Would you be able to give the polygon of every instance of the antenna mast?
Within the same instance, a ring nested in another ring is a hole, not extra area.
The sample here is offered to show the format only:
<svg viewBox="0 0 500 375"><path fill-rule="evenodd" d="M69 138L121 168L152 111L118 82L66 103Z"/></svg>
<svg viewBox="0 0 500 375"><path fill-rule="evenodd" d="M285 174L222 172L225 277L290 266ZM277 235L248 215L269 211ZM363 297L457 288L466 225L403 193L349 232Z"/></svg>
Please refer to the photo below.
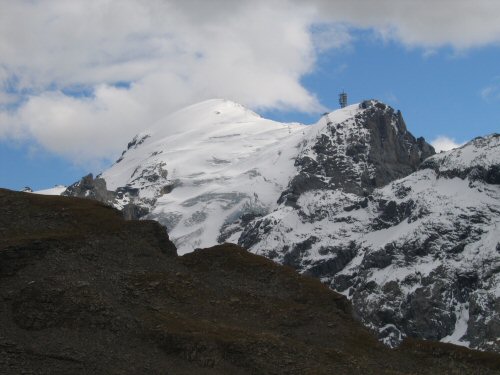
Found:
<svg viewBox="0 0 500 375"><path fill-rule="evenodd" d="M344 90L339 94L339 103L341 108L343 108L347 106L347 92L346 94Z"/></svg>

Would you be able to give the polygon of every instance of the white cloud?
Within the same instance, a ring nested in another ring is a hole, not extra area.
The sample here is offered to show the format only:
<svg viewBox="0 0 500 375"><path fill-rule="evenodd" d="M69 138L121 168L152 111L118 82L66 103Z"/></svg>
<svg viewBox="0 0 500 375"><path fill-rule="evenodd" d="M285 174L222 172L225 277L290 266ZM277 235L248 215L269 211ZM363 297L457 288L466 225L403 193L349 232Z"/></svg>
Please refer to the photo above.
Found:
<svg viewBox="0 0 500 375"><path fill-rule="evenodd" d="M314 46L317 52L319 53L335 48L340 48L350 44L354 38L350 34L347 25L340 23L332 23L324 22L316 25L311 29L313 40Z"/></svg>
<svg viewBox="0 0 500 375"><path fill-rule="evenodd" d="M316 98L301 85L300 78L313 69L315 58L314 46L309 28L312 18L311 11L298 12L293 7L267 6L264 1L251 3L222 1L206 3L201 1L173 2L156 0L145 2L137 0L104 1L74 0L70 2L53 1L3 2L0 17L0 79L4 88L14 85L16 90L28 90L26 101L14 112L3 112L0 118L0 135L32 136L45 148L77 160L106 157L117 153L132 136L153 121L184 105L214 97L226 97L255 108L293 108L305 111L320 111L322 107ZM72 97L61 93L72 86L88 87L94 94L89 97ZM112 87L117 82L130 82L130 87L120 88Z"/></svg>
<svg viewBox="0 0 500 375"><path fill-rule="evenodd" d="M372 29L378 36L430 50L447 44L459 49L500 42L500 3L492 1L376 1L338 1L256 0L251 2L223 0L206 1L198 0L75 0L69 1L47 0L18 1L0 0L0 138L35 139L42 147L81 162L114 156L132 136L152 122L181 106L212 97L225 97L257 109L270 108L320 111L323 105L301 83L301 78L314 70L318 52L349 45L352 40L352 27ZM74 87L84 88L93 95L78 97L63 94ZM17 109L12 110L12 102L23 100ZM114 87L121 81L130 85Z"/></svg>
<svg viewBox="0 0 500 375"><path fill-rule="evenodd" d="M316 0L325 18L346 23L363 28L373 28L382 38L395 40L409 46L423 47L429 50L446 45L459 49L482 46L487 44L500 42L500 24L498 20L500 13L500 2L492 0L422 0L418 1L380 0L374 1L370 0L344 1Z"/></svg>
<svg viewBox="0 0 500 375"><path fill-rule="evenodd" d="M431 145L435 148L436 152L447 151L461 146L465 143L459 143L455 141L455 139L445 136L438 136L433 140L431 141Z"/></svg>
<svg viewBox="0 0 500 375"><path fill-rule="evenodd" d="M480 90L480 95L482 99L486 101L495 100L500 100L500 76L499 78L498 76L493 78L492 82L487 86Z"/></svg>

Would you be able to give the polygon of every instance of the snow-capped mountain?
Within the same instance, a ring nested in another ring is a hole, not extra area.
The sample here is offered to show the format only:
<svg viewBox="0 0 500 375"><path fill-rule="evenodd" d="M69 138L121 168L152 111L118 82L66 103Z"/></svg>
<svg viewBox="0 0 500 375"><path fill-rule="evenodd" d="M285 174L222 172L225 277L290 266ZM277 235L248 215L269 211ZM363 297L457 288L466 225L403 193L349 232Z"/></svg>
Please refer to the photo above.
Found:
<svg viewBox="0 0 500 375"><path fill-rule="evenodd" d="M147 217L157 220L169 229L169 235L173 238L180 253L191 251L195 248L220 242L221 228L226 227L245 215L261 216L273 211L276 207L277 198L286 187L295 170L292 159L296 156L300 141L310 129L304 125L279 123L267 120L238 104L222 100L210 100L184 109L159 122L129 143L128 148L111 168L103 172L100 177L105 180L108 189L119 192L114 204L121 208L132 202L148 212Z"/></svg>
<svg viewBox="0 0 500 375"><path fill-rule="evenodd" d="M297 208L292 210L278 210L254 222L246 230L250 237L257 239L251 248L255 252L292 266L302 271L318 277L351 299L356 312L367 325L378 331L381 338L390 345L396 344L406 335L455 343L482 349L499 350L500 318L500 134L478 139L458 149L428 158L422 165L420 170L404 178L396 180L364 197L338 190L312 190L301 195L297 202Z"/></svg>
<svg viewBox="0 0 500 375"><path fill-rule="evenodd" d="M350 298L360 319L390 345L396 345L405 335L451 342L476 348L500 351L500 292L499 288L500 216L500 135L478 138L456 150L436 155L423 138L416 139L407 131L401 113L382 103L371 100L325 114L315 125L285 124L264 119L248 109L230 101L212 100L188 107L165 118L134 138L115 164L95 179L90 175L68 188L64 194L89 197L112 203L130 218L155 219L166 226L180 253L222 242L236 242L255 252L319 278Z"/></svg>

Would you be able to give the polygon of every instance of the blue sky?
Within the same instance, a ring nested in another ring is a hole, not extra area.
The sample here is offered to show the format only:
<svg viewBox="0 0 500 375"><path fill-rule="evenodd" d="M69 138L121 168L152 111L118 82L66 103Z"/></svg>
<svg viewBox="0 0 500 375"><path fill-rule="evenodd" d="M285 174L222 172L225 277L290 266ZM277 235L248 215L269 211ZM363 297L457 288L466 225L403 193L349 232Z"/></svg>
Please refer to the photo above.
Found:
<svg viewBox="0 0 500 375"><path fill-rule="evenodd" d="M370 2L312 1L305 5L294 0L256 1L250 6L219 0L204 8L204 2L156 0L146 3L137 0L89 1L77 0L67 3L51 0L6 3L0 16L0 187L18 189L29 186L36 190L60 184L70 184L89 172L97 173L114 160L132 136L156 120L181 107L208 98L223 97L245 104L265 116L280 121L314 123L325 109L336 110L338 92L344 88L351 103L374 97L402 111L409 130L416 136L423 136L430 142L442 136L458 144L477 136L500 131L500 6L488 1L478 1L472 10L468 1L456 1L451 9L447 1L438 2L431 8L414 4L382 0L375 5ZM75 22L84 25L75 30ZM15 21L21 16L26 22Z"/></svg>
<svg viewBox="0 0 500 375"><path fill-rule="evenodd" d="M401 44L376 40L359 33L354 44L348 48L320 54L317 68L313 73L304 77L304 85L317 95L323 104L332 109L338 108L338 92L344 88L351 104L373 97L401 110L410 131L416 136L423 136L430 142L438 136L446 136L454 138L459 143L465 142L475 137L500 131L500 46L489 46L458 53L449 48L442 48L429 55L420 48L409 49ZM280 113L273 111L263 114L281 121L295 121L311 123L317 120L317 114L311 115L294 112ZM483 92L491 87L493 92Z"/></svg>

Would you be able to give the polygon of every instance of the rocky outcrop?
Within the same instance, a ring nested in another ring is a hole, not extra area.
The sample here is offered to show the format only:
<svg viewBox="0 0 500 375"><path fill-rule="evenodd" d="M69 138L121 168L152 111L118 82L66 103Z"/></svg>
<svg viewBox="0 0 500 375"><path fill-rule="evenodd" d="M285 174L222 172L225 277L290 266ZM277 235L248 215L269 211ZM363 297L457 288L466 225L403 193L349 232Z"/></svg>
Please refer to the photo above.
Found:
<svg viewBox="0 0 500 375"><path fill-rule="evenodd" d="M374 100L367 100L360 104L360 110L343 121L331 121L328 113L324 118L326 124L315 137L306 143L295 162L299 172L291 181L288 188L281 196L279 201L294 206L301 194L309 190L328 189L341 189L346 192L361 195L367 195L376 188L381 187L395 180L406 176L417 170L422 161L436 152L423 138L416 139L407 129L401 113L382 103Z"/></svg>
<svg viewBox="0 0 500 375"><path fill-rule="evenodd" d="M88 174L79 181L69 186L61 195L71 197L75 197L95 200L111 206L116 206L121 209L123 215L126 220L136 220L145 216L149 213L149 209L146 206L130 202L130 197L137 196L137 189L123 187L114 191L107 190L106 181L98 176L94 179L93 174Z"/></svg>
<svg viewBox="0 0 500 375"><path fill-rule="evenodd" d="M86 198L95 200L103 203L112 204L115 198L116 194L115 192L107 190L106 183L104 179L98 177L94 179L93 174L88 174L79 181L69 186L61 195L66 196L71 196L81 198Z"/></svg>
<svg viewBox="0 0 500 375"><path fill-rule="evenodd" d="M400 110L395 113L394 109L382 103L374 101L366 101L360 104L364 108L368 108L360 116L360 120L369 130L371 135L370 140L370 150L368 154L368 163L373 165L373 179L369 180L365 177L362 181L367 185L361 186L370 191L376 188L384 186L391 182L406 176L416 171L422 162L422 161L436 153L434 149L431 145L427 143L423 137L415 138L407 129ZM350 153L354 155L358 154L357 149Z"/></svg>

